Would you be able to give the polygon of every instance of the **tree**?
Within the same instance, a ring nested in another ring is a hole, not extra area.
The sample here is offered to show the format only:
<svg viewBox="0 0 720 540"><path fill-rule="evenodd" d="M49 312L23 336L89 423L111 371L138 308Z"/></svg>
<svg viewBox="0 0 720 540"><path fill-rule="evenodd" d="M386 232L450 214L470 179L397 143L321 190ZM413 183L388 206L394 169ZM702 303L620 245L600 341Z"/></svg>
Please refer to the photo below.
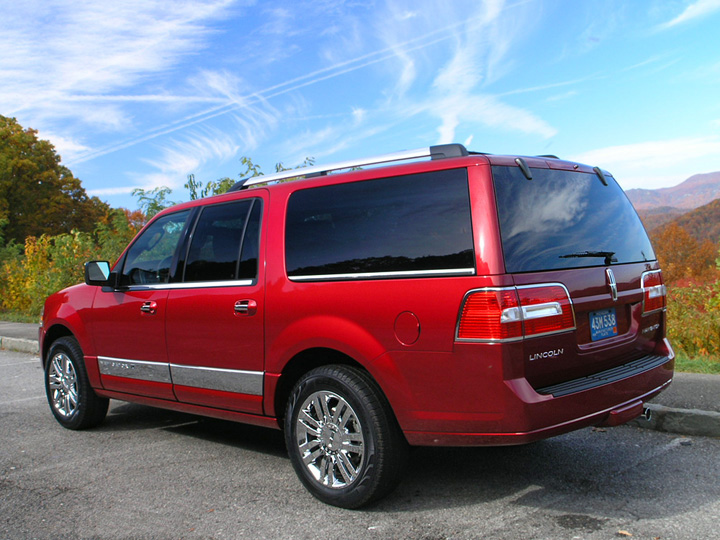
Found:
<svg viewBox="0 0 720 540"><path fill-rule="evenodd" d="M109 211L109 206L95 197L89 197L79 181L69 169L60 164L61 159L50 142L38 139L36 130L22 128L16 119L0 116L0 239L6 242L13 240L23 242L27 236L39 236L46 233L51 234L69 233L73 229L86 232L93 231L97 223Z"/></svg>
<svg viewBox="0 0 720 540"><path fill-rule="evenodd" d="M663 271L663 275L666 283L671 283L684 278L707 278L714 274L717 246L708 240L699 242L688 233L686 229L675 222L672 222L653 235L653 243Z"/></svg>
<svg viewBox="0 0 720 540"><path fill-rule="evenodd" d="M148 220L161 211L176 204L175 202L168 200L168 196L173 190L165 185L151 189L136 188L131 191L132 196L138 197L138 205Z"/></svg>
<svg viewBox="0 0 720 540"><path fill-rule="evenodd" d="M177 203L167 199L173 189L166 186L162 186L151 189L136 188L132 191L132 195L138 198L138 205L148 220L161 211ZM189 191L190 201L225 193L236 183L233 179L226 177L214 181L210 181L205 185L192 174L188 174L184 187ZM246 179L264 175L259 166L254 163L251 158L244 156L239 160L245 169L239 176ZM307 157L303 162L294 169L299 169L314 164L314 158ZM276 172L292 170L285 167L280 162L275 165Z"/></svg>
<svg viewBox="0 0 720 540"><path fill-rule="evenodd" d="M227 192L235 182L233 179L227 177L214 181L210 181L203 189L203 182L196 180L196 179L194 174L189 174L187 183L183 185L189 192L190 196L190 200L195 200Z"/></svg>

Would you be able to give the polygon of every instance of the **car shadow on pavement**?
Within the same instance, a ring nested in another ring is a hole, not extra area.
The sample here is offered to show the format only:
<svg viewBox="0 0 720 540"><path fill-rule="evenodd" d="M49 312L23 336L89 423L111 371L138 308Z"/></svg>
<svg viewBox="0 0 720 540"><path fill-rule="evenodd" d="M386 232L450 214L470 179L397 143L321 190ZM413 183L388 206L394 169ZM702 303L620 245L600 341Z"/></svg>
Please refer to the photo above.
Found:
<svg viewBox="0 0 720 540"><path fill-rule="evenodd" d="M282 432L276 430L165 409L125 402L111 401L111 407L105 421L95 430L106 432L157 429L205 440L225 445L287 458Z"/></svg>
<svg viewBox="0 0 720 540"><path fill-rule="evenodd" d="M660 434L630 427L621 427L610 429L587 429L523 446L472 448L413 448L403 481L397 490L369 511L398 512L442 509L450 507L470 507L480 504L499 504L531 509L549 509L566 519L568 525L595 526L583 518L586 514L610 518L633 516L640 518L660 518L695 510L703 501L716 497L720 491L714 475L718 469L710 449L695 453L712 477L694 479L693 497L678 498L674 494L677 478L696 477L692 473L699 465L690 461L692 444L705 444L702 439L694 443L670 434Z"/></svg>

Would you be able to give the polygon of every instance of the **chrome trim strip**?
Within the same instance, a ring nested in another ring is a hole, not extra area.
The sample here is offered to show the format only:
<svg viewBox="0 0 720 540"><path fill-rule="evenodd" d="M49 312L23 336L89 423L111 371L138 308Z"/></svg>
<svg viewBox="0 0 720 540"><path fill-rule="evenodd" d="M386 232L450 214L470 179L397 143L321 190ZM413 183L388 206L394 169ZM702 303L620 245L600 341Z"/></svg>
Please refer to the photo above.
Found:
<svg viewBox="0 0 720 540"><path fill-rule="evenodd" d="M289 276L289 280L294 281L317 281L340 280L346 279L348 280L367 279L384 277L389 278L416 277L436 276L457 275L475 275L475 268L460 268L458 269L449 269L431 270L409 271L374 272L358 273L336 274L305 275L299 276Z"/></svg>
<svg viewBox="0 0 720 540"><path fill-rule="evenodd" d="M138 285L131 285L126 289L131 291L154 290L190 289L199 288L229 287L248 286L253 284L255 280L249 280L234 280L216 281L194 282L171 283Z"/></svg>
<svg viewBox="0 0 720 540"><path fill-rule="evenodd" d="M573 327L567 330L577 330L577 322L575 314L575 309L573 301L568 289L563 283L557 282L550 282L548 283L544 283L527 285L517 286L516 289L522 289L537 288L551 286L558 286L562 288L565 292L567 298L569 302L573 319ZM536 337L548 334L534 334L534 335L530 337ZM562 333L566 330L562 330L556 333ZM555 333L557 332L551 332L549 334Z"/></svg>
<svg viewBox="0 0 720 540"><path fill-rule="evenodd" d="M102 375L106 375L134 379L172 384L172 380L169 365L165 363L123 359L99 356L98 359L99 370Z"/></svg>
<svg viewBox="0 0 720 540"><path fill-rule="evenodd" d="M263 396L264 372L235 370L184 365L170 364L169 368L174 384L184 386L252 395Z"/></svg>
<svg viewBox="0 0 720 540"><path fill-rule="evenodd" d="M539 318L543 318L551 316L562 315L562 309L559 302L548 302L548 303L528 305L530 306L522 306L522 320L529 320Z"/></svg>
<svg viewBox="0 0 720 540"><path fill-rule="evenodd" d="M607 283L610 289L611 299L612 297L613 302L616 302L618 298L618 290L617 285L614 274L611 268L606 268L605 272L606 274Z"/></svg>

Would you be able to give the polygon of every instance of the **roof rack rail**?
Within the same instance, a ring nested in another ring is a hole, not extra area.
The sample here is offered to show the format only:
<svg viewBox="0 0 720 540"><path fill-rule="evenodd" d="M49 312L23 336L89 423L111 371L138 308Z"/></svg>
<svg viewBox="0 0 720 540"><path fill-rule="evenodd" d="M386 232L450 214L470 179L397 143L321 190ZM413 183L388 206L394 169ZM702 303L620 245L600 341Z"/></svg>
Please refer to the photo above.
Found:
<svg viewBox="0 0 720 540"><path fill-rule="evenodd" d="M545 158L556 159L561 159L557 156L552 154L547 154L543 155L539 155L535 157Z"/></svg>
<svg viewBox="0 0 720 540"><path fill-rule="evenodd" d="M323 165L289 170L270 175L265 175L244 179L237 182L228 191L236 191L257 184L270 182L290 178L303 178L323 176L332 171L385 163L429 157L434 160L455 157L469 156L469 152L462 144L446 144L366 158L345 161L327 165Z"/></svg>

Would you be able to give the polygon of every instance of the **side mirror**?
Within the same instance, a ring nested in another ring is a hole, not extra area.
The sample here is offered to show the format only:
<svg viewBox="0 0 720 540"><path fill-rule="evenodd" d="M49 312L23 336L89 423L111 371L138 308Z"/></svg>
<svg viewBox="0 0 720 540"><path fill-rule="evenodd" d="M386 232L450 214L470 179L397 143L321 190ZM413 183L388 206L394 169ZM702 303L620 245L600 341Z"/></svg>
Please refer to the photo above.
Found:
<svg viewBox="0 0 720 540"><path fill-rule="evenodd" d="M85 264L85 283L94 286L106 286L111 285L109 281L110 280L111 272L110 263L106 261L91 261Z"/></svg>

